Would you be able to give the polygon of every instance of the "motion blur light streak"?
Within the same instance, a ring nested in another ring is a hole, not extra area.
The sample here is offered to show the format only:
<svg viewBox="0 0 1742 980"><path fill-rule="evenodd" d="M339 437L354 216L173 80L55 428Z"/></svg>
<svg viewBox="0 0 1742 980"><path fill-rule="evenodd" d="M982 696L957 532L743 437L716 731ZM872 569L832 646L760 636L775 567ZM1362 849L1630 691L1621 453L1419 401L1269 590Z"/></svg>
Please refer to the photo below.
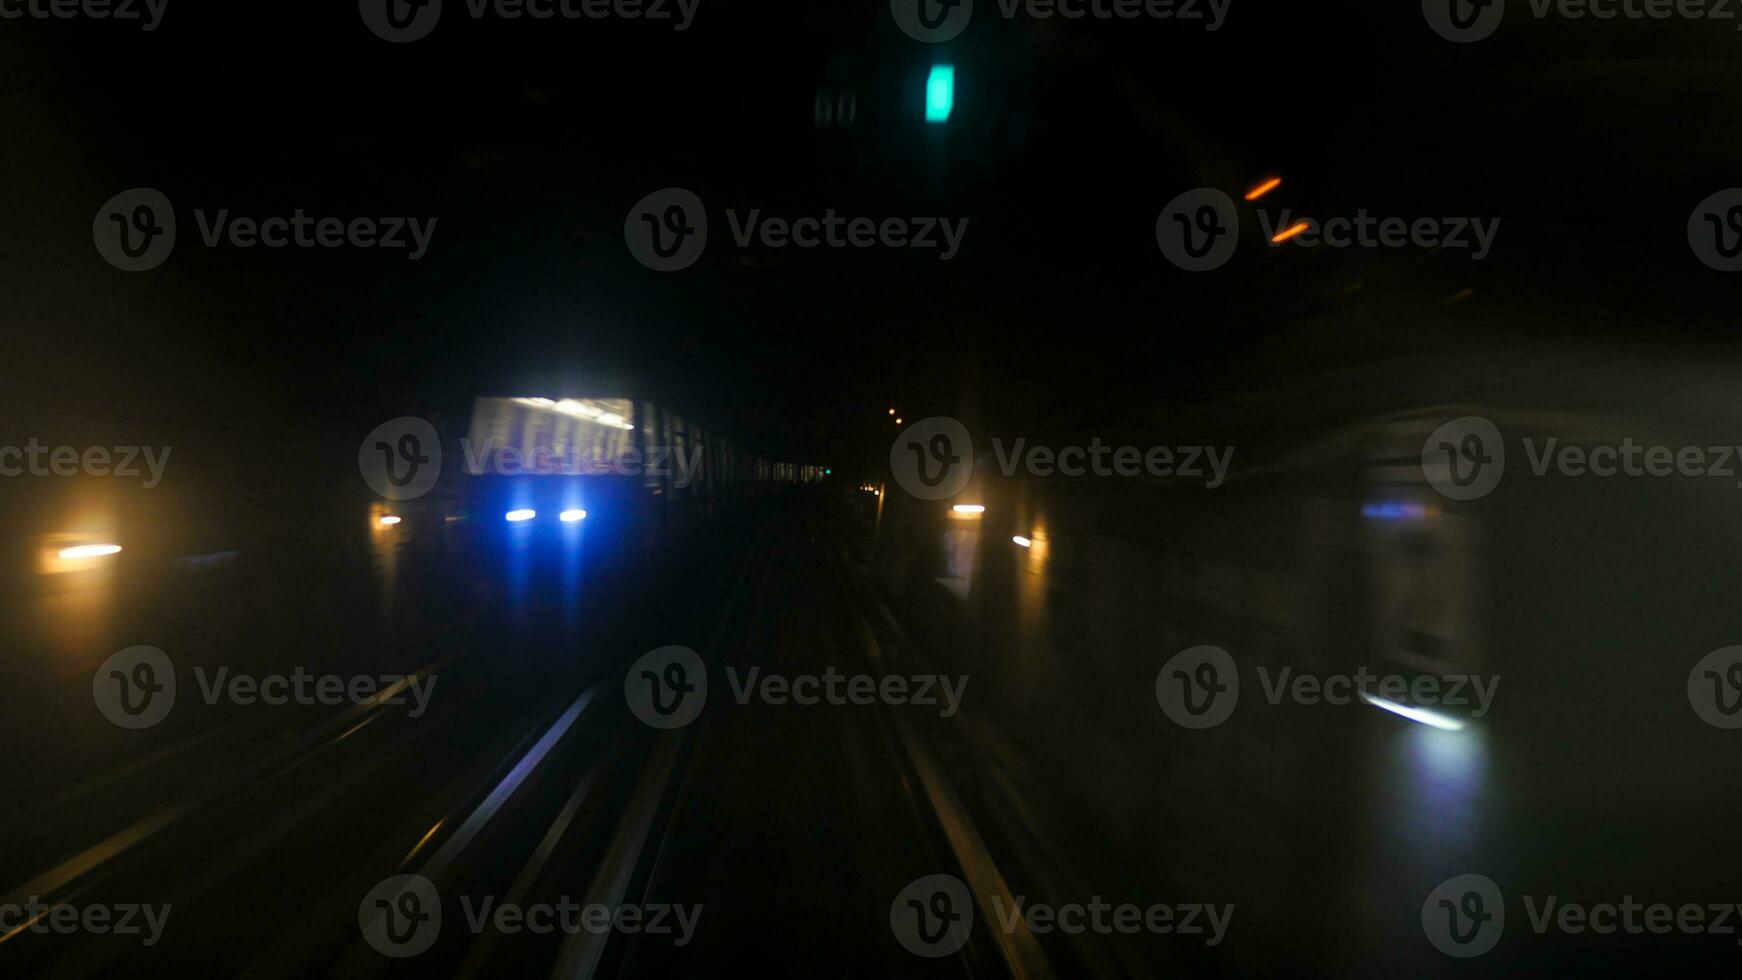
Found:
<svg viewBox="0 0 1742 980"><path fill-rule="evenodd" d="M979 515L984 513L986 509L983 505L973 504L957 504L952 507L952 512L957 514L968 515Z"/></svg>
<svg viewBox="0 0 1742 980"><path fill-rule="evenodd" d="M562 511L559 515L559 520L564 523L572 523L581 521L586 519L588 513L583 509L570 509Z"/></svg>
<svg viewBox="0 0 1742 980"><path fill-rule="evenodd" d="M58 553L58 557L62 559L76 559L98 557L116 554L123 550L120 545L110 544L95 544L78 546L61 549Z"/></svg>
<svg viewBox="0 0 1742 980"><path fill-rule="evenodd" d="M1263 182L1252 189L1246 194L1244 199L1247 201L1254 201L1263 196L1281 184L1281 178L1272 178Z"/></svg>
<svg viewBox="0 0 1742 980"><path fill-rule="evenodd" d="M393 526L401 523L402 518L398 516L389 515L379 518L379 524L386 526Z"/></svg>
<svg viewBox="0 0 1742 980"><path fill-rule="evenodd" d="M1362 692L1358 695L1363 702L1415 722L1445 731L1461 731L1466 727L1463 722L1428 710L1398 703L1387 699L1376 697Z"/></svg>
<svg viewBox="0 0 1742 980"><path fill-rule="evenodd" d="M1022 536L1013 536L1012 540L1017 545L1024 548L1031 548L1033 543L1030 538Z"/></svg>
<svg viewBox="0 0 1742 980"><path fill-rule="evenodd" d="M1301 221L1294 224L1275 235L1271 240L1272 244L1281 243L1298 235L1304 231L1309 227L1309 223L1305 221Z"/></svg>
<svg viewBox="0 0 1742 980"><path fill-rule="evenodd" d="M509 510L504 516L506 521L512 523L517 523L529 521L536 517L536 511L532 509L523 509Z"/></svg>

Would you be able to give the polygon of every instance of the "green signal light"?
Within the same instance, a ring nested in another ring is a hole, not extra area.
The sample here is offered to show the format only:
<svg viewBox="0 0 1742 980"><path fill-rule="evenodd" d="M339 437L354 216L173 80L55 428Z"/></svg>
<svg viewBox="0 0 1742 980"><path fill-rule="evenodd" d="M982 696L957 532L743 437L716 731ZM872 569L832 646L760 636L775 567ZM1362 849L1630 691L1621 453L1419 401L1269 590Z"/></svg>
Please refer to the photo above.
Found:
<svg viewBox="0 0 1742 980"><path fill-rule="evenodd" d="M954 68L950 65L935 65L931 68L926 87L926 107L925 116L926 122L935 124L946 122L952 113L954 98Z"/></svg>

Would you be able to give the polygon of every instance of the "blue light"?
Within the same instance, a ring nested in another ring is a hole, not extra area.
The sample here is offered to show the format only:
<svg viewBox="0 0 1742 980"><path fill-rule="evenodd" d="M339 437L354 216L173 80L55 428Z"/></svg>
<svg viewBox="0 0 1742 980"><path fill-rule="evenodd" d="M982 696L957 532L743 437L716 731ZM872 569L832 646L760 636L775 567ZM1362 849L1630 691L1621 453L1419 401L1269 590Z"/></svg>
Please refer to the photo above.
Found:
<svg viewBox="0 0 1742 980"><path fill-rule="evenodd" d="M1363 504L1361 511L1364 517L1383 520L1418 520L1427 516L1427 509L1420 504L1394 501L1384 501L1380 502Z"/></svg>
<svg viewBox="0 0 1742 980"><path fill-rule="evenodd" d="M931 69L926 88L926 103L925 118L927 123L942 123L948 120L952 112L954 97L954 68L950 65L934 65Z"/></svg>
<svg viewBox="0 0 1742 980"><path fill-rule="evenodd" d="M536 517L536 511L532 509L515 509L507 512L504 516L505 520L511 523L517 523L531 520Z"/></svg>

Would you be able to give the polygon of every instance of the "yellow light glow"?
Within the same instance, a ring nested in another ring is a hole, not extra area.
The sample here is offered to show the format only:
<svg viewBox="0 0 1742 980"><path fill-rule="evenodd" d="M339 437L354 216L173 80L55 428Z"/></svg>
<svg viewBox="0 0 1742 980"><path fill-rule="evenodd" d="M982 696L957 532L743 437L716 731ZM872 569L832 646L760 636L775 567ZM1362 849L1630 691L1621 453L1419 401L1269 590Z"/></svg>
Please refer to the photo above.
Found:
<svg viewBox="0 0 1742 980"><path fill-rule="evenodd" d="M1017 545L1024 548L1031 548L1033 543L1030 538L1018 535L1019 536L1013 536L1012 541Z"/></svg>
<svg viewBox="0 0 1742 980"><path fill-rule="evenodd" d="M952 512L960 514L978 515L984 513L986 509L983 505L973 504L960 504L952 506Z"/></svg>
<svg viewBox="0 0 1742 980"><path fill-rule="evenodd" d="M65 548L58 551L58 557L62 559L75 559L99 557L116 554L123 550L121 546L113 544L92 544Z"/></svg>
<svg viewBox="0 0 1742 980"><path fill-rule="evenodd" d="M887 410L888 415L895 416L895 409L891 408Z"/></svg>
<svg viewBox="0 0 1742 980"><path fill-rule="evenodd" d="M899 417L895 419L895 423L898 424L902 424L903 420Z"/></svg>
<svg viewBox="0 0 1742 980"><path fill-rule="evenodd" d="M389 515L379 518L379 523L384 526L393 526L401 523L402 518L394 515Z"/></svg>

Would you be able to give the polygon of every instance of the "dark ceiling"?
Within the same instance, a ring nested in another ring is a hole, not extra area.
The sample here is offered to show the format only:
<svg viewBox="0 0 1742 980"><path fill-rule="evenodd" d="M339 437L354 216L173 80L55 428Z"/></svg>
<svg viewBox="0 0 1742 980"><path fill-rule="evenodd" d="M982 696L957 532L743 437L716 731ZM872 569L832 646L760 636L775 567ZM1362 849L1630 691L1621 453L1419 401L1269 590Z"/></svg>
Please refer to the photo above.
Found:
<svg viewBox="0 0 1742 980"><path fill-rule="evenodd" d="M752 13L703 0L694 26L681 33L644 23L474 20L452 11L427 40L391 46L365 31L353 4L171 5L156 32L85 22L2 21L1 255L13 416L49 425L128 417L158 424L251 428L269 439L332 439L388 414L462 413L475 393L556 394L623 383L661 394L781 451L828 456L858 451L891 403L907 414L969 413L995 427L1076 424L1385 357L1596 333L1652 342L1712 343L1731 327L1734 286L1687 255L1686 214L1707 193L1737 183L1740 32L1720 23L1537 20L1518 2L1493 39L1455 46L1432 34L1413 2L1370 14L1318 5L1234 4L1216 33L1171 22L1002 21L992 0L957 42L927 47L896 31L886 5L765 4ZM1175 193L1205 184L1237 192L1272 172L1286 178L1271 206L1311 215L1490 216L1502 221L1492 254L1245 247L1229 267L1196 276L1173 269L1155 247L1155 215ZM156 186L185 211L437 216L429 256L181 247L162 269L129 276L103 265L90 246L90 215L113 192ZM710 249L696 267L663 276L636 265L621 242L624 215L647 192L670 185L693 189L716 211L968 218L962 253L949 263L903 251ZM921 79L935 60L958 66L958 113L941 128L919 120ZM854 91L860 108L852 128L819 129L812 108L819 87Z"/></svg>

